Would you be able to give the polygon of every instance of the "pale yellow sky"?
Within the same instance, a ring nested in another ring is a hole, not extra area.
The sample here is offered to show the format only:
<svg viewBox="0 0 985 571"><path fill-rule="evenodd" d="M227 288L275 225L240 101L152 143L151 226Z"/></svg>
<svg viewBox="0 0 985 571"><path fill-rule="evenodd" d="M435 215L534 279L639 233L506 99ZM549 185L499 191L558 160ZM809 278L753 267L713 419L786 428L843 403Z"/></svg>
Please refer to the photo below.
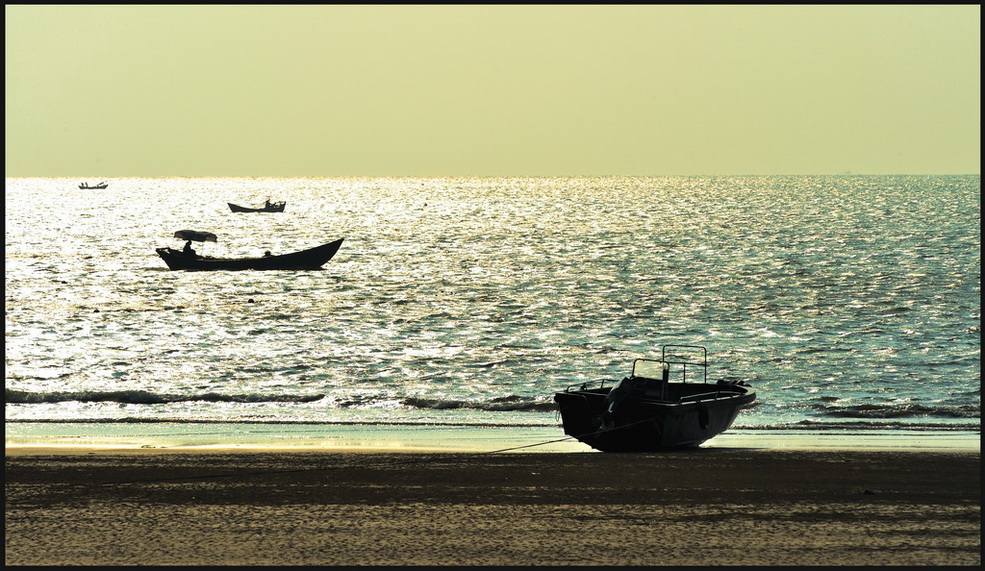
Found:
<svg viewBox="0 0 985 571"><path fill-rule="evenodd" d="M908 6L832 6L500 5L86 6L6 5L5 10L5 176L519 176L815 174L976 174L980 172L980 5Z"/></svg>

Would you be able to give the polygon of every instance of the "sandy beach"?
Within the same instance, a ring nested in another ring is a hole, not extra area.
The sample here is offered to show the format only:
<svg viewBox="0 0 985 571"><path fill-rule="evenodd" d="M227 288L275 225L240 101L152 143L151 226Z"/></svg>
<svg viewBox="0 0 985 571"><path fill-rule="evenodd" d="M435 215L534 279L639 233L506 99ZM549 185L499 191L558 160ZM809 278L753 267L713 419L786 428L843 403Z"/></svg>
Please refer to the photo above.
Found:
<svg viewBox="0 0 985 571"><path fill-rule="evenodd" d="M869 565L980 565L980 452L963 451L888 451L709 449L660 454L391 452L377 451L165 449L6 448L5 564L10 565Z"/></svg>

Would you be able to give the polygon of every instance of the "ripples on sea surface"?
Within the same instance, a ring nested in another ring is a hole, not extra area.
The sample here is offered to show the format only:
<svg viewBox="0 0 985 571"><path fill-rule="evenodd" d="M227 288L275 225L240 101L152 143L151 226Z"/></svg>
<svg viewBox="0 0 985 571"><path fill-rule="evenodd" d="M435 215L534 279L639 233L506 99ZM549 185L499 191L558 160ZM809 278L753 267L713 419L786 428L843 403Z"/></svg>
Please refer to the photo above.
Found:
<svg viewBox="0 0 985 571"><path fill-rule="evenodd" d="M552 393L573 383L628 375L633 358L658 356L663 343L707 345L710 379L746 380L757 389L758 403L740 414L733 429L823 428L980 430L980 176L920 176L601 178L216 178L110 179L108 190L79 190L77 179L6 179L6 416L8 420L145 420L558 426ZM170 272L153 248L182 245L172 234L186 228L215 232L220 241L196 246L201 254L234 257L294 251L345 237L341 251L319 272ZM282 214L232 214L226 202L255 206L267 198L288 201Z"/></svg>

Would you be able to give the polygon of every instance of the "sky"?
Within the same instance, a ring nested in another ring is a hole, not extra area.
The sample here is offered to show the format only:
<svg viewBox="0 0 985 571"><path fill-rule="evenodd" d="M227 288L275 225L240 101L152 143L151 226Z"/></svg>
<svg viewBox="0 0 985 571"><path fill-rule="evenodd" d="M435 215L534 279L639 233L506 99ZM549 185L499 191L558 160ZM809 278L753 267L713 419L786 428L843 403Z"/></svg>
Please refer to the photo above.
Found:
<svg viewBox="0 0 985 571"><path fill-rule="evenodd" d="M5 5L5 165L7 177L332 176L634 176L871 174L980 174L980 5L737 5Z"/></svg>

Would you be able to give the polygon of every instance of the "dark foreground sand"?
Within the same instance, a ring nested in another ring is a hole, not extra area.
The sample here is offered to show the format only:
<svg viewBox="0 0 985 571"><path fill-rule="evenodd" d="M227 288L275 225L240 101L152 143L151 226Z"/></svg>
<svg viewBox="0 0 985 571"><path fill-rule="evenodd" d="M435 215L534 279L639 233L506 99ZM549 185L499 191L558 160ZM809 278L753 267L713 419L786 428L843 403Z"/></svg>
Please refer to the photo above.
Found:
<svg viewBox="0 0 985 571"><path fill-rule="evenodd" d="M6 460L5 562L9 565L717 565L980 565L980 452L866 452L712 449L662 454L540 453L247 452L61 451L7 449Z"/></svg>

